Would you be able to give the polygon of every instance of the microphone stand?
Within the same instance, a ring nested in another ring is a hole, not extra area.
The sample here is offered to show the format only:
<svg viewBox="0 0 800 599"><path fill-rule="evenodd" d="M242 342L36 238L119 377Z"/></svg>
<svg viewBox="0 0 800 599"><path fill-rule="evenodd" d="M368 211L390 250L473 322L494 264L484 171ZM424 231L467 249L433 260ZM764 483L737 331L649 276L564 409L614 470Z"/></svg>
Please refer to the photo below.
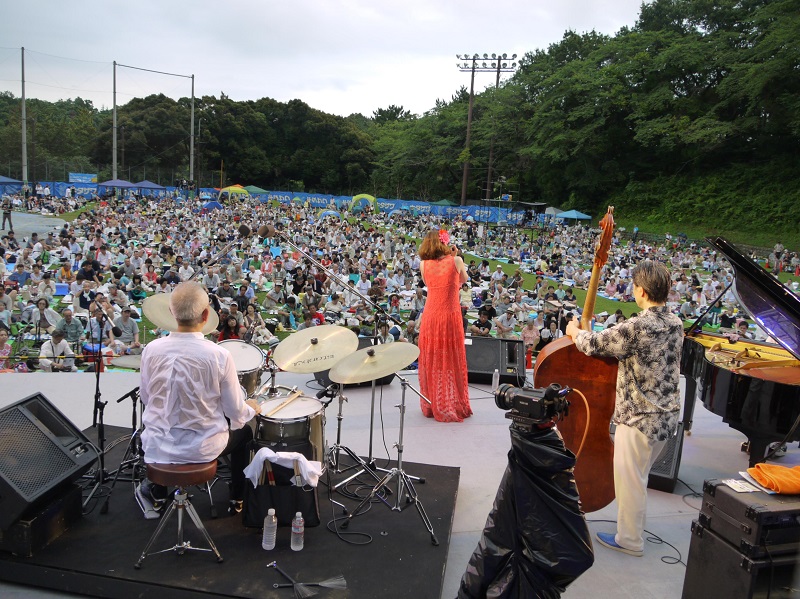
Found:
<svg viewBox="0 0 800 599"><path fill-rule="evenodd" d="M354 286L350 287L336 274L312 257L281 231L275 229L273 234L293 247L299 253L329 277L336 281L346 289L353 292L374 310L375 314L375 325L374 329L375 333L372 337L373 343L377 337L377 331L381 322L391 321L397 322L386 310L377 304L370 298L362 293ZM373 445L375 401L376 391L376 380L372 380L371 400L370 433L368 454L368 458L367 462L371 468L375 469L375 462L372 451ZM262 231L260 228L257 234L261 235Z"/></svg>
<svg viewBox="0 0 800 599"><path fill-rule="evenodd" d="M108 402L101 401L100 382L100 368L102 364L102 357L101 346L103 325L107 317L103 311L99 324L99 333L96 346L96 351L94 363L95 368L96 384L94 400L93 427L97 428L99 456L99 467L97 472L94 476L95 483L92 489L84 501L83 508L85 509L88 504L104 482L108 479L108 475L105 470L105 442L104 409ZM94 348L94 337L92 324L90 320L89 327L90 342Z"/></svg>
<svg viewBox="0 0 800 599"><path fill-rule="evenodd" d="M138 386L118 399L116 403L120 403L129 397L132 401L131 435L126 451L114 475L111 485L100 510L101 515L108 513L109 501L121 473L125 469L131 468L130 481L136 483L144 478L144 474L138 471L143 462L143 454L141 446L141 435L143 428L141 424L142 409L139 394Z"/></svg>

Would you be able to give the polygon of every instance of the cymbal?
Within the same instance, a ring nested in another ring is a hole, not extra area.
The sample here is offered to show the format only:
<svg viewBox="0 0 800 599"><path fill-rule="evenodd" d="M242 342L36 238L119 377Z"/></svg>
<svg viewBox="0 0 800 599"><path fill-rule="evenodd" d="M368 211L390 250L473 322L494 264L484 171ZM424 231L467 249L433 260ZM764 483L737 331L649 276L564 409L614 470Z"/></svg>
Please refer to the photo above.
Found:
<svg viewBox="0 0 800 599"><path fill-rule="evenodd" d="M125 355L119 356L111 360L112 365L120 368L124 368L136 370L140 370L141 364L141 355L135 355Z"/></svg>
<svg viewBox="0 0 800 599"><path fill-rule="evenodd" d="M178 324L171 312L169 307L170 297L170 293L161 293L146 297L142 305L142 308L145 315L154 325L164 330L175 332L178 328ZM207 335L216 330L219 323L219 317L214 309L210 308L209 313L209 317L202 330L203 335Z"/></svg>
<svg viewBox="0 0 800 599"><path fill-rule="evenodd" d="M416 360L421 352L415 344L398 342L367 347L341 359L330 369L329 376L331 381L343 384L355 384L378 379L403 369Z"/></svg>
<svg viewBox="0 0 800 599"><path fill-rule="evenodd" d="M358 346L358 338L354 332L347 328L335 325L321 325L308 328L291 334L279 343L272 356L278 367L285 371L295 373L311 373L326 370L343 358L355 352Z"/></svg>

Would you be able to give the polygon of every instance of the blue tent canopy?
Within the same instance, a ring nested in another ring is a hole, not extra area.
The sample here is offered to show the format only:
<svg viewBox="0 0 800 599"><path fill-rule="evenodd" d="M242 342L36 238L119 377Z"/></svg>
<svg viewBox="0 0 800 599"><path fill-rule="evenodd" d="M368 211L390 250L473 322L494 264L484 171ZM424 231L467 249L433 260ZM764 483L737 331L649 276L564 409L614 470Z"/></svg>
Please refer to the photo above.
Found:
<svg viewBox="0 0 800 599"><path fill-rule="evenodd" d="M325 217L332 216L341 219L341 216L339 212L332 210L325 210L319 214L319 219L321 220L325 218Z"/></svg>
<svg viewBox="0 0 800 599"><path fill-rule="evenodd" d="M592 217L583 213L573 209L565 212L561 212L556 215L556 219L571 219L590 220Z"/></svg>
<svg viewBox="0 0 800 599"><path fill-rule="evenodd" d="M133 186L140 189L155 190L165 190L165 187L157 184L148 180L144 180L133 184Z"/></svg>
<svg viewBox="0 0 800 599"><path fill-rule="evenodd" d="M203 205L203 209L207 210L222 209L223 207L220 203L214 200L210 201Z"/></svg>
<svg viewBox="0 0 800 599"><path fill-rule="evenodd" d="M116 179L112 179L98 184L98 187L107 187L128 189L137 187L137 185L128 181Z"/></svg>
<svg viewBox="0 0 800 599"><path fill-rule="evenodd" d="M0 185L9 184L19 184L23 182L21 181L0 175Z"/></svg>

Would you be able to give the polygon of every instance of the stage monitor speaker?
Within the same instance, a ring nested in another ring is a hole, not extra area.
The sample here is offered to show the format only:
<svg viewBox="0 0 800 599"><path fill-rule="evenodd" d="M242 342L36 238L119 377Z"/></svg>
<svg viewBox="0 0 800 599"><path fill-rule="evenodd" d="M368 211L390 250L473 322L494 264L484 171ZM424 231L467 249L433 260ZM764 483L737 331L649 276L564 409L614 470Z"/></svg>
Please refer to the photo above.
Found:
<svg viewBox="0 0 800 599"><path fill-rule="evenodd" d="M648 487L654 489L670 493L674 490L678 477L681 458L684 433L684 426L683 422L679 422L677 432L675 436L669 438L653 465L650 472L648 482Z"/></svg>
<svg viewBox="0 0 800 599"><path fill-rule="evenodd" d="M466 356L469 382L478 383L491 383L494 371L498 370L500 377L500 383L506 383L519 386L523 386L525 379L525 357L523 341L519 339L502 339L490 337L465 336Z"/></svg>
<svg viewBox="0 0 800 599"><path fill-rule="evenodd" d="M90 449L90 442L74 425L41 394L35 394L0 410L0 529L5 530L27 512L48 500L86 472L97 458L96 453Z"/></svg>
<svg viewBox="0 0 800 599"><path fill-rule="evenodd" d="M315 378L320 385L327 387L333 383L329 377L329 369L315 373ZM373 345L373 337L358 337L358 350L364 349ZM390 384L395 377L395 373L393 373L382 378L376 380L376 385L383 385ZM372 386L372 381L367 381L362 383L343 385L347 388L354 387Z"/></svg>

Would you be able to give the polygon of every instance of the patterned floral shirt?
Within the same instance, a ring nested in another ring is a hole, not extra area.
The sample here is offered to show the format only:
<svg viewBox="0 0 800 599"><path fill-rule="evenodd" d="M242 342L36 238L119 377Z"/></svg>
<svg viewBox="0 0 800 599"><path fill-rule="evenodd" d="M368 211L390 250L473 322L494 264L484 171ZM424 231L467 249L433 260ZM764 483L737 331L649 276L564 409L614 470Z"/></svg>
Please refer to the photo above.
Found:
<svg viewBox="0 0 800 599"><path fill-rule="evenodd" d="M585 354L616 357L619 361L614 419L616 423L635 427L651 439L660 441L669 438L676 430L680 407L679 374L683 337L683 326L681 320L670 312L666 306L645 309L635 317L613 327L596 333L582 330L575 340L577 348Z"/></svg>

